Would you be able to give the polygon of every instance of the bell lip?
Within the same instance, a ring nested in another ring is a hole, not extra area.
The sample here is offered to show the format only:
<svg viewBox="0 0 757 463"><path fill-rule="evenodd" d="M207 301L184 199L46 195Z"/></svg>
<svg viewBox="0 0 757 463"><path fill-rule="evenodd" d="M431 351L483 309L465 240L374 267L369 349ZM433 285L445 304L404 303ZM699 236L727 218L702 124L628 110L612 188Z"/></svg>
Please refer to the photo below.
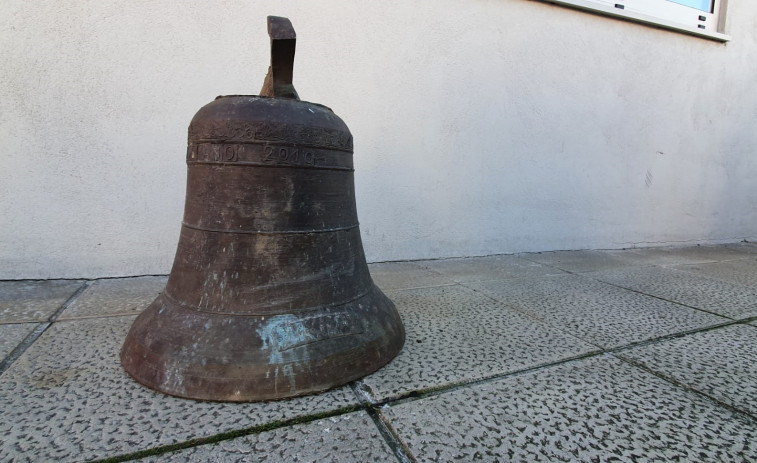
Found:
<svg viewBox="0 0 757 463"><path fill-rule="evenodd" d="M264 398L242 398L238 399L224 398L215 398L209 395L204 397L194 394L189 393L183 394L174 390L165 390L144 382L142 378L132 372L123 362L124 345L119 354L119 363L123 371L133 380L141 386L158 393L177 398L187 400L192 400L198 402L221 403L261 403L285 401L298 398L319 395L346 386L352 382L357 381L377 372L393 361L405 347L406 339L406 333L403 326L399 342L397 344L396 352L388 356L380 362L375 363L372 369L366 373L358 373L348 376L343 376L340 380L326 387L293 393L289 395L275 396Z"/></svg>
<svg viewBox="0 0 757 463"><path fill-rule="evenodd" d="M274 100L289 101L293 103L302 103L316 106L324 108L332 112L333 114L333 110L329 107L325 105L318 103L302 100L297 100L290 98L275 97L258 95L232 94L228 95L218 95L214 100L214 101L225 98L250 98L269 99Z"/></svg>
<svg viewBox="0 0 757 463"><path fill-rule="evenodd" d="M196 384L179 388L173 387L162 381L156 381L155 373L160 374L166 372L161 368L155 368L158 364L141 365L135 359L145 352L139 348L145 345L140 342L141 336L149 333L143 331L132 339L132 335L138 320L143 317L150 317L149 312L158 312L158 308L153 306L162 299L162 294L144 311L138 316L125 339L119 354L119 362L124 371L136 382L147 388L160 393L179 398L210 402L249 403L283 400L322 393L345 385L374 373L384 367L397 357L404 347L406 340L406 331L401 317L392 301L384 295L380 288L373 284L372 289L365 297L373 299L379 313L383 312L382 319L394 328L360 347L365 352L383 351L373 362L356 362L348 373L338 375L325 382L317 380L300 386L293 390L279 392L261 384L253 389L248 388L249 384L242 385L244 392L235 397L224 390L222 383L235 378L220 376L220 382L210 386L206 384L198 388ZM323 357L319 360L327 363L344 355L350 351L343 351L329 357ZM219 314L205 314L203 315L224 318ZM263 378L258 375L252 375L250 379ZM227 316L227 318L234 318L239 316ZM187 309L178 307L181 311Z"/></svg>

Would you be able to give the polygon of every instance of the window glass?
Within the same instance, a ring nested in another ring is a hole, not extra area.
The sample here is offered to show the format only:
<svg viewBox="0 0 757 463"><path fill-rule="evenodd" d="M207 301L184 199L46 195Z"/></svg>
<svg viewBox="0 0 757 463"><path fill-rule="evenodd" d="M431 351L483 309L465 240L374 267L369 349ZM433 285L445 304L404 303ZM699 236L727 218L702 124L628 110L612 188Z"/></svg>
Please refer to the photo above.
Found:
<svg viewBox="0 0 757 463"><path fill-rule="evenodd" d="M625 18L629 20L684 32L723 42L730 40L729 36L725 35L727 0L540 0L591 11L610 16Z"/></svg>
<svg viewBox="0 0 757 463"><path fill-rule="evenodd" d="M713 0L668 0L668 1L697 9L705 12L712 13Z"/></svg>

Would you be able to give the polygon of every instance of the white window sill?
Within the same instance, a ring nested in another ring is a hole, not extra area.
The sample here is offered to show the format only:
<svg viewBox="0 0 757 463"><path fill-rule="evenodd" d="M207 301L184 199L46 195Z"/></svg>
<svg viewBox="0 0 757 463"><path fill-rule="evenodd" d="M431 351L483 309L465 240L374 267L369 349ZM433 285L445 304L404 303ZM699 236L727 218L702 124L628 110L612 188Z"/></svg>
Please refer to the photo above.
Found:
<svg viewBox="0 0 757 463"><path fill-rule="evenodd" d="M608 6L587 0L537 0L541 1L569 7L618 18L621 18L644 24L667 29L721 42L726 42L730 40L731 36L712 30L700 29L696 27L682 24L653 16L624 9L616 8L608 4Z"/></svg>

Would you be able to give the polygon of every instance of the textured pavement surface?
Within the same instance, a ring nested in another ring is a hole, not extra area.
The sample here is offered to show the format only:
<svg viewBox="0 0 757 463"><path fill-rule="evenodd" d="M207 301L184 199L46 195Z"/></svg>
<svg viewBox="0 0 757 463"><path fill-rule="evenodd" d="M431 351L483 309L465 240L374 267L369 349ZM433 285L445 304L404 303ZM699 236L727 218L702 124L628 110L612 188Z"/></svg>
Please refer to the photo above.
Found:
<svg viewBox="0 0 757 463"><path fill-rule="evenodd" d="M132 321L163 289L165 275L115 279L0 282L0 462L51 461L264 462L473 462L710 461L757 462L757 244L735 243L730 245L602 251L566 251L369 265L375 281L395 303L408 330L405 348L393 362L366 378L322 394L274 402L241 404L200 402L161 395L136 383L121 369L117 355Z"/></svg>

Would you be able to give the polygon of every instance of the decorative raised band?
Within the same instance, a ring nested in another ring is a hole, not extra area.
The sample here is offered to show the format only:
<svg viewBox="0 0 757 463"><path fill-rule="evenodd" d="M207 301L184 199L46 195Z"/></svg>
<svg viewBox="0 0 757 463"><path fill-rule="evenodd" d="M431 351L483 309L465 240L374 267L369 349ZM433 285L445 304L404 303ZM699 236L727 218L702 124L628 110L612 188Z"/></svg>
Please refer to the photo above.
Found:
<svg viewBox="0 0 757 463"><path fill-rule="evenodd" d="M298 234L304 234L327 233L352 230L359 227L358 223L353 224L346 226L340 227L316 229L298 230L275 230L271 231L255 230L247 230L221 229L202 227L182 222L183 226L191 229L208 232L217 233L244 234L275 235Z"/></svg>
<svg viewBox="0 0 757 463"><path fill-rule="evenodd" d="M211 142L215 143L224 142L236 143L253 142L265 142L290 144L315 148L353 152L353 142L351 134L347 131L297 124L262 121L200 121L191 123L189 130L189 143Z"/></svg>

